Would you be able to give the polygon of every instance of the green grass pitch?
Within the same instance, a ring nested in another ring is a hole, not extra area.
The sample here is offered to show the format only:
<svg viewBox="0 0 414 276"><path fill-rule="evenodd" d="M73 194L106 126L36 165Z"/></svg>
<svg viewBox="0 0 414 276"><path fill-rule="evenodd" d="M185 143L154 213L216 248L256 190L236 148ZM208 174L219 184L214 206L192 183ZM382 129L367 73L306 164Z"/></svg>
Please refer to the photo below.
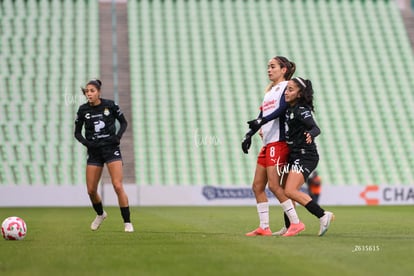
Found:
<svg viewBox="0 0 414 276"><path fill-rule="evenodd" d="M239 275L411 275L414 271L413 257L414 249L414 206L336 207L324 207L337 215L325 237L317 237L319 222L302 207L298 207L299 216L306 225L306 230L296 237L245 237L244 233L257 227L258 221L255 206L247 207L135 207L131 209L135 233L124 233L119 209L114 207L106 208L109 216L98 231L93 232L88 228L94 216L93 208L0 208L0 221L9 216L20 216L27 222L28 233L24 241L12 241L0 240L0 275ZM270 212L272 231L278 230L282 224L282 212L280 206L272 207Z"/></svg>

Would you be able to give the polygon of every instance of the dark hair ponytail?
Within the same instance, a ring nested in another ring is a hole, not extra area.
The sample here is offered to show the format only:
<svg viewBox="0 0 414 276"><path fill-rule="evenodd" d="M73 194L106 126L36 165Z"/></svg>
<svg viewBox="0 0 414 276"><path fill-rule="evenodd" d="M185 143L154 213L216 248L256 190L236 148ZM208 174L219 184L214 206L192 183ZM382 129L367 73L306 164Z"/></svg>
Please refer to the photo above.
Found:
<svg viewBox="0 0 414 276"><path fill-rule="evenodd" d="M95 86L95 88L99 91L101 90L102 82L101 80L97 79L93 79L89 81L88 82L85 87L81 87L81 89L84 95L86 92L86 87L87 85L91 85Z"/></svg>
<svg viewBox="0 0 414 276"><path fill-rule="evenodd" d="M286 80L290 80L295 72L296 70L296 64L294 62L290 61L289 60L290 66L290 70L287 71L285 75Z"/></svg>
<svg viewBox="0 0 414 276"><path fill-rule="evenodd" d="M298 104L303 106L307 106L312 110L310 111L314 111L313 98L314 91L312 86L312 82L299 77L296 77L292 79L298 86L300 88L299 91L301 95L302 96L298 98Z"/></svg>
<svg viewBox="0 0 414 276"><path fill-rule="evenodd" d="M284 73L284 77L286 80L290 80L296 70L296 64L285 57L281 56L277 56L273 58L279 63L279 64L281 68L285 68L287 69L285 75Z"/></svg>

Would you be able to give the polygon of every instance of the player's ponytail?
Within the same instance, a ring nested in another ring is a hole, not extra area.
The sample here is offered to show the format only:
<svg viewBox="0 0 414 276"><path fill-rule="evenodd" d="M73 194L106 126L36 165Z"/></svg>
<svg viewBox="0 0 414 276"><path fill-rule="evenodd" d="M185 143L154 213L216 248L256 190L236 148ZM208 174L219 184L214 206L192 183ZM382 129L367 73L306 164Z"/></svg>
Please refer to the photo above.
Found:
<svg viewBox="0 0 414 276"><path fill-rule="evenodd" d="M281 68L285 68L287 69L285 75L284 73L284 77L286 80L290 80L296 70L296 64L285 57L281 56L277 56L273 58L279 63L279 64Z"/></svg>
<svg viewBox="0 0 414 276"><path fill-rule="evenodd" d="M93 79L91 80L86 84L89 85L94 85L98 91L101 89L102 84L101 80L97 79Z"/></svg>
<svg viewBox="0 0 414 276"><path fill-rule="evenodd" d="M290 70L287 71L285 75L286 80L290 80L295 72L296 70L296 64L294 62L290 61L289 60L290 66Z"/></svg>
<svg viewBox="0 0 414 276"><path fill-rule="evenodd" d="M81 87L81 90L85 96L86 91L86 87L87 85L91 85L95 86L95 88L99 91L101 90L102 82L101 80L97 79L93 79L89 81L88 82L85 87Z"/></svg>

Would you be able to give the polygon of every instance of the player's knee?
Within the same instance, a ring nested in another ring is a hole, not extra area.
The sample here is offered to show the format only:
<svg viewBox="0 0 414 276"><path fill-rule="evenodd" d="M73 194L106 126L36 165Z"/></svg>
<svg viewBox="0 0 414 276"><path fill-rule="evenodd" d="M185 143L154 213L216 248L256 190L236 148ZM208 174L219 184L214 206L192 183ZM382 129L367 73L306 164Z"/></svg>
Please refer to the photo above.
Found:
<svg viewBox="0 0 414 276"><path fill-rule="evenodd" d="M284 191L284 192L287 197L292 198L294 196L295 190L288 187L286 187Z"/></svg>
<svg viewBox="0 0 414 276"><path fill-rule="evenodd" d="M121 182L115 182L117 183L113 183L114 190L117 195L119 195L125 192L124 191L124 190Z"/></svg>
<svg viewBox="0 0 414 276"><path fill-rule="evenodd" d="M256 195L264 192L265 191L265 187L262 185L257 184L259 183L253 183L252 188L254 194Z"/></svg>
<svg viewBox="0 0 414 276"><path fill-rule="evenodd" d="M269 188L272 193L276 195L279 195L284 193L283 189L279 186L277 185L269 185Z"/></svg>

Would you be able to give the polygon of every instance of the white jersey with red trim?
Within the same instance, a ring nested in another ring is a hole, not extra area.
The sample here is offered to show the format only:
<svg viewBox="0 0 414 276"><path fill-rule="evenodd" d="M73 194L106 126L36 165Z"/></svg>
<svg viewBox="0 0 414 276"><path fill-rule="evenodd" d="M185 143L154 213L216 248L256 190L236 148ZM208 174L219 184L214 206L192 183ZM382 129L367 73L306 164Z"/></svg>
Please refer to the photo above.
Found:
<svg viewBox="0 0 414 276"><path fill-rule="evenodd" d="M261 109L263 117L269 115L278 109L280 105L281 97L283 97L288 81L283 81L272 87L270 91L265 94ZM266 145L273 142L283 141L285 140L284 125L284 114L275 119L270 121L261 127L261 129L263 136L263 144Z"/></svg>

